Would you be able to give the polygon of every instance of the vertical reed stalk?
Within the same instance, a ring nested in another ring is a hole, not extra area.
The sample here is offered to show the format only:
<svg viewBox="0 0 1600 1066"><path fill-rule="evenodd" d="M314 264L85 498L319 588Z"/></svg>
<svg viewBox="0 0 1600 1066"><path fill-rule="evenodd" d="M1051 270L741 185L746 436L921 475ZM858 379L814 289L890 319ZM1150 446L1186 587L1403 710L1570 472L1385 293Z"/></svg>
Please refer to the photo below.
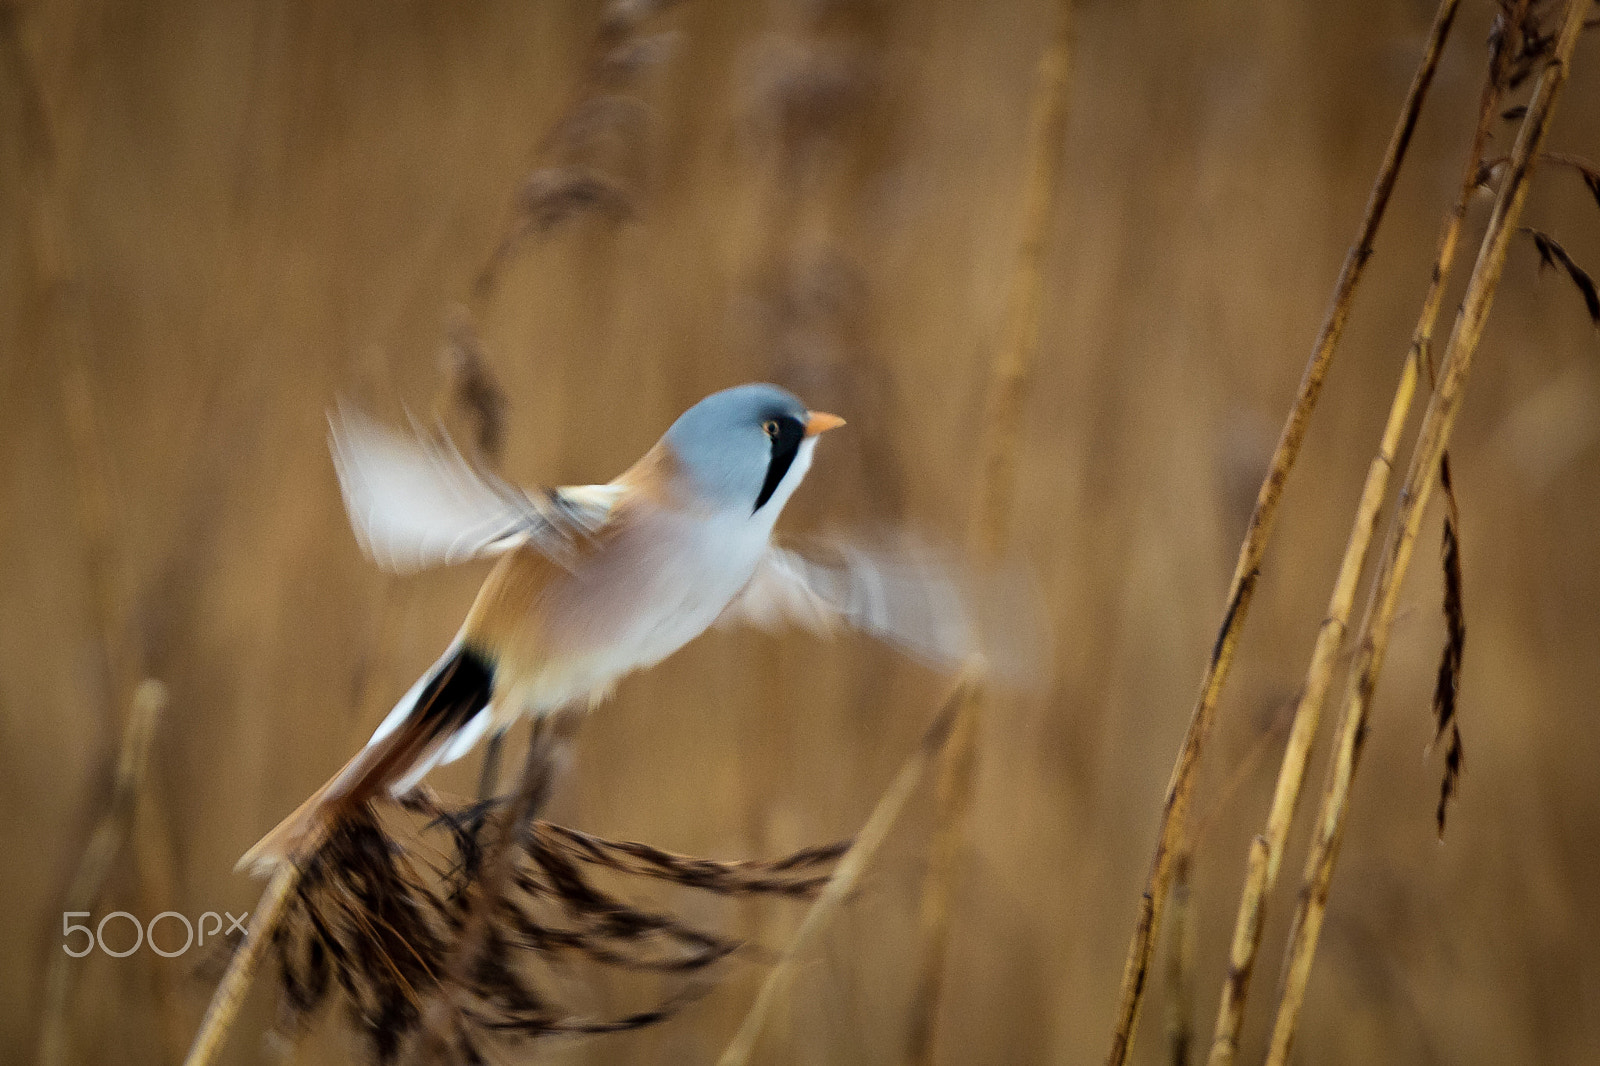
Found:
<svg viewBox="0 0 1600 1066"><path fill-rule="evenodd" d="M1009 535L1023 406L1037 356L1043 291L1043 267L1064 152L1070 82L1071 1L1059 0L1054 34L1040 62L1033 94L1020 242L1014 267L1007 333L990 369L978 505L971 519L970 545L973 556L984 563L999 559ZM988 696L980 691L964 704L939 770L938 818L920 910L922 954L914 1002L907 1061L919 1065L931 1062L939 1006L942 999L955 880L975 788L979 742Z"/></svg>
<svg viewBox="0 0 1600 1066"><path fill-rule="evenodd" d="M1426 46L1385 153L1356 238L1342 265L1335 292L1261 488L1237 561L1224 614L1200 688L1200 694L1169 783L1157 843L1126 961L1107 1066L1123 1066L1129 1055L1177 855L1185 849L1185 824L1202 752L1214 723L1215 711L1251 601L1286 479L1296 460L1366 264L1447 37L1460 0L1440 0Z"/></svg>
<svg viewBox="0 0 1600 1066"><path fill-rule="evenodd" d="M1378 451L1370 465L1334 588L1314 648L1293 720L1265 827L1249 846L1245 876L1209 1060L1210 1066L1230 1066L1236 1055L1248 991L1258 952L1267 901L1275 887L1290 825L1297 808L1323 708L1348 627L1359 578L1365 566L1399 444L1425 363L1433 377L1429 353L1438 315L1455 260L1464 219L1476 187L1481 157L1497 117L1504 79L1512 51L1509 39L1524 18L1529 0L1521 0L1505 19L1491 54L1475 130L1458 193L1441 234L1429 288L1402 369Z"/></svg>
<svg viewBox="0 0 1600 1066"><path fill-rule="evenodd" d="M1569 70L1570 60L1591 0L1572 0L1519 132L1470 281L1448 343L1437 387L1424 417L1364 619L1362 637L1353 671L1292 931L1281 996L1267 1061L1270 1066L1285 1066L1291 1050L1326 907L1329 885L1344 831L1353 779L1363 746L1372 699L1389 640L1399 593L1442 456L1462 402L1465 380L1482 333L1526 197L1531 173Z"/></svg>
<svg viewBox="0 0 1600 1066"><path fill-rule="evenodd" d="M1172 909L1166 967L1167 999L1167 1030L1168 1062L1173 1066L1189 1066L1193 1044L1194 956L1196 948L1197 934L1192 914L1193 907L1190 876L1192 852L1187 852L1175 863L1172 894Z"/></svg>
<svg viewBox="0 0 1600 1066"><path fill-rule="evenodd" d="M11 4L0 10L0 51L16 76L25 146L20 168L28 202L25 235L41 310L41 349L56 369L78 503L77 518L104 687L104 717L108 733L129 742L149 743L145 722L138 717L152 701L141 650L128 639L119 618L117 537L113 517L119 513L87 367L91 347L65 200L72 168L81 124L64 121L75 113L58 78L51 80L51 55L33 55L21 36L21 9ZM158 794L148 789L142 762L137 777L139 794L128 798L125 820L116 800L100 826L119 825L116 838L130 837L141 899L153 915L166 909L176 897L171 846ZM48 1066L65 1053L65 1012L76 968L48 967L40 1060ZM174 1056L181 1050L186 1027L165 971L158 966L151 970L155 1016L165 1048ZM94 870L102 833L96 830L69 892L87 910L98 895L108 869ZM41 36L72 43L85 19L79 3L65 3L48 12L55 31ZM68 64L56 62L57 73Z"/></svg>
<svg viewBox="0 0 1600 1066"><path fill-rule="evenodd" d="M279 865L253 912L245 938L234 954L211 1000L204 1018L184 1062L184 1066L209 1066L220 1051L231 1027L248 994L251 983L287 904L300 884L302 869L298 862L286 861Z"/></svg>
<svg viewBox="0 0 1600 1066"><path fill-rule="evenodd" d="M113 864L131 833L147 772L150 752L159 721L168 701L166 687L148 679L136 688L117 763L112 799L85 848L63 902L63 911L81 913L94 910ZM52 956L46 968L43 1019L37 1057L40 1066L58 1066L68 1060L69 1020L75 960L63 952Z"/></svg>
<svg viewBox="0 0 1600 1066"><path fill-rule="evenodd" d="M302 862L287 860L279 865L255 908L245 942L236 951L208 1007L207 1013L184 1061L185 1066L209 1066L219 1051L246 997L263 954L303 876ZM478 460L497 465L501 454L495 444L503 428L497 421L502 392L472 342L471 323L464 313L453 317L449 331L452 359L446 367L446 378L432 404L436 419L443 421L454 407L464 408L473 423L472 439ZM374 646L380 649L394 645L399 617L392 595L393 579L386 579L378 610L380 619ZM480 798L490 797L498 765L499 741L497 737L487 753L480 785ZM364 683L354 702L365 713L374 688ZM303 856L309 856L320 844L321 837L303 848ZM474 390L484 395L476 405L472 400ZM369 721L372 715L363 713L362 721Z"/></svg>
<svg viewBox="0 0 1600 1066"><path fill-rule="evenodd" d="M768 1015L792 979L797 960L823 930L848 895L852 893L931 764L948 745L955 722L982 693L981 667L968 665L927 730L919 747L909 756L872 811L817 900L808 911L784 955L769 972L735 1036L718 1059L717 1066L744 1066L749 1062Z"/></svg>

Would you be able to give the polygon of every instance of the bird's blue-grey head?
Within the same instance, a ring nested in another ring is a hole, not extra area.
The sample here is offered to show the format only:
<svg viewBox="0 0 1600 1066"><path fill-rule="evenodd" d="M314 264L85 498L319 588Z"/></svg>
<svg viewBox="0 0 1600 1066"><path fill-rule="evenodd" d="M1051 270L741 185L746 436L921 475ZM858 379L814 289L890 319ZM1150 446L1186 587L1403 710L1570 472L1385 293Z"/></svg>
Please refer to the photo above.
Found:
<svg viewBox="0 0 1600 1066"><path fill-rule="evenodd" d="M717 507L742 508L749 514L775 515L782 508L808 469L817 434L843 423L835 416L809 410L795 395L771 384L747 384L712 394L684 412L662 438L679 461L697 496Z"/></svg>

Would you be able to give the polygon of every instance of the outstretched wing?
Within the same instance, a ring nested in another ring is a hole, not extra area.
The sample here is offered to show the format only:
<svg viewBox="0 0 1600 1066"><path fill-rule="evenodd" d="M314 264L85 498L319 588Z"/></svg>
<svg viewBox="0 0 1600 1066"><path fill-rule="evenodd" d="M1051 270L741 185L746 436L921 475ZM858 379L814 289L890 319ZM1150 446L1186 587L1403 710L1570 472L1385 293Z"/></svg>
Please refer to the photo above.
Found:
<svg viewBox="0 0 1600 1066"><path fill-rule="evenodd" d="M361 547L382 569L404 574L439 564L452 564L526 544L560 562L579 540L602 527L620 490L611 486L574 486L528 493L469 463L446 435L400 434L356 411L342 406L330 415L330 446L350 522Z"/></svg>
<svg viewBox="0 0 1600 1066"><path fill-rule="evenodd" d="M969 614L951 568L925 547L905 543L881 551L836 544L812 555L774 546L768 549L750 581L728 606L718 624L742 622L773 630L786 622L824 635L844 626L867 633L936 666L954 667L978 650Z"/></svg>

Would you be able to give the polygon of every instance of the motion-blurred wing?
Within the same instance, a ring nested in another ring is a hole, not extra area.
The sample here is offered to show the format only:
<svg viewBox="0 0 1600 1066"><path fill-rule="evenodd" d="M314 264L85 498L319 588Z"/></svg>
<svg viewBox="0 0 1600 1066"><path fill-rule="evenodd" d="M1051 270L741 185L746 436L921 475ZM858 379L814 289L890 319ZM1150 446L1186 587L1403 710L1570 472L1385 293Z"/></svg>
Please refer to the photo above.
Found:
<svg viewBox="0 0 1600 1066"><path fill-rule="evenodd" d="M788 622L820 634L847 627L875 636L935 665L956 666L977 650L976 640L964 601L950 569L929 551L913 545L878 551L838 545L815 557L771 546L748 584L730 604L719 622L747 622L770 630Z"/></svg>
<svg viewBox="0 0 1600 1066"><path fill-rule="evenodd" d="M361 547L381 568L401 574L441 564L451 564L526 544L560 562L579 538L592 534L606 521L619 490L610 486L576 486L542 491L533 496L468 462L446 435L399 434L353 410L342 407L330 415L330 446L349 519Z"/></svg>

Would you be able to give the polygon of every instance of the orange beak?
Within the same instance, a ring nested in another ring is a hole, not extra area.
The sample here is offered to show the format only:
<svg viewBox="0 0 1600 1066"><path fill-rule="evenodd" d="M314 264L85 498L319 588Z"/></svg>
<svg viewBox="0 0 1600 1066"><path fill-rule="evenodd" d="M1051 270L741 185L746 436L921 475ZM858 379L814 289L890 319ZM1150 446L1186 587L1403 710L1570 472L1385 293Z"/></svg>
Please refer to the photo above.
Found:
<svg viewBox="0 0 1600 1066"><path fill-rule="evenodd" d="M847 424L844 418L825 412L810 412L804 431L804 436L810 438Z"/></svg>

